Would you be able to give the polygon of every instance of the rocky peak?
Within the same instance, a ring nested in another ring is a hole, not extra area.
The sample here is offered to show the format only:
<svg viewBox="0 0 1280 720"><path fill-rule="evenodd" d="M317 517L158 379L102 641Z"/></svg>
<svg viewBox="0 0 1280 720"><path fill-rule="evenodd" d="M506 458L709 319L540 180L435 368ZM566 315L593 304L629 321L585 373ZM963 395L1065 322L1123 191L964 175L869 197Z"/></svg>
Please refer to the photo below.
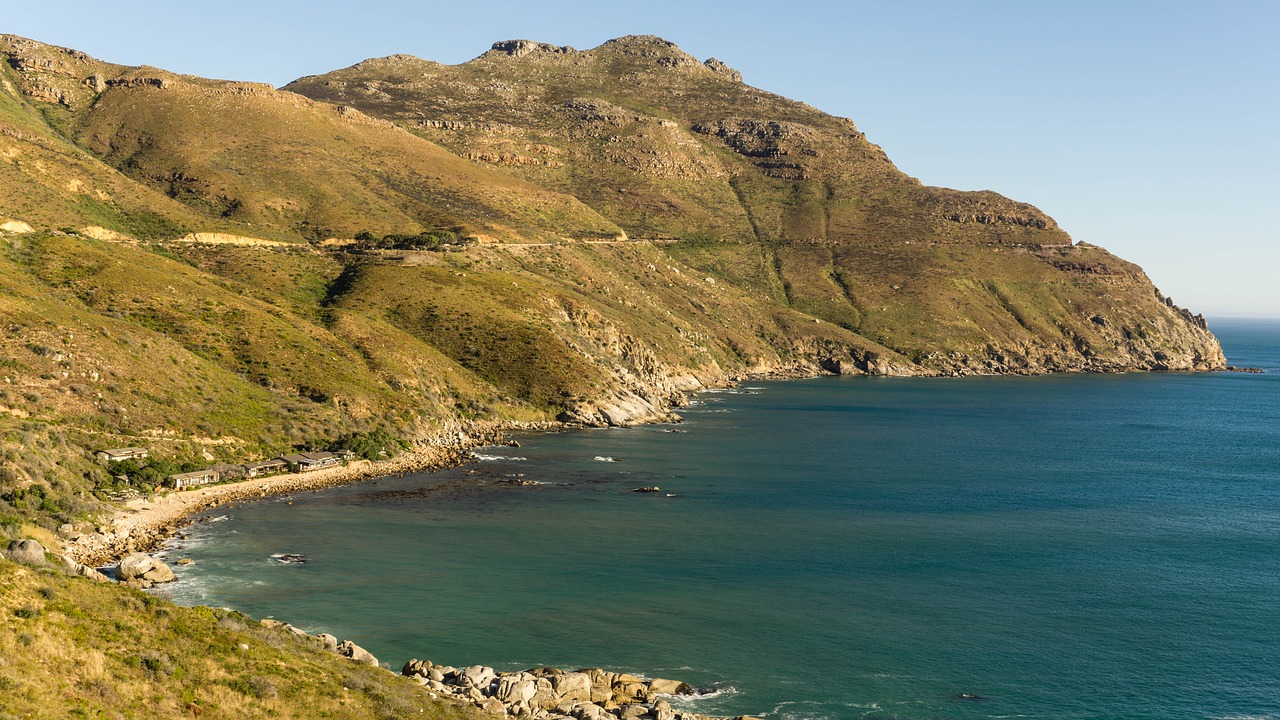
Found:
<svg viewBox="0 0 1280 720"><path fill-rule="evenodd" d="M674 43L659 37L650 35L630 35L607 41L600 46L595 51L611 51L625 56L656 59L662 66L702 66L695 58L682 50Z"/></svg>
<svg viewBox="0 0 1280 720"><path fill-rule="evenodd" d="M559 46L522 39L495 42L489 51L481 57L506 56L521 58L534 53L561 54L567 54L576 53L575 49L569 46Z"/></svg>
<svg viewBox="0 0 1280 720"><path fill-rule="evenodd" d="M716 73L724 76L735 82L742 82L743 78L742 73L716 58L712 57L703 62L704 66Z"/></svg>

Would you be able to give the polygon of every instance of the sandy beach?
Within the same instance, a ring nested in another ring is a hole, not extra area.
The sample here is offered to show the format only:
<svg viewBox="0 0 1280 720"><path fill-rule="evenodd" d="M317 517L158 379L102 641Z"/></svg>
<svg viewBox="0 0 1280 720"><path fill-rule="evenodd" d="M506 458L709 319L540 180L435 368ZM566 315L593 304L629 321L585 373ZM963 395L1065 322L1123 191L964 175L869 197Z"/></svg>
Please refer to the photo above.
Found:
<svg viewBox="0 0 1280 720"><path fill-rule="evenodd" d="M95 533L80 535L64 545L65 553L78 562L92 566L106 565L131 552L149 551L171 536L195 513L230 502L254 500L287 493L319 489L378 477L431 470L457 465L467 460L467 448L487 443L490 439L457 445L420 446L401 453L393 458L376 462L356 460L345 465L301 473L282 474L180 491L171 491L122 503L115 512L109 526L105 524Z"/></svg>

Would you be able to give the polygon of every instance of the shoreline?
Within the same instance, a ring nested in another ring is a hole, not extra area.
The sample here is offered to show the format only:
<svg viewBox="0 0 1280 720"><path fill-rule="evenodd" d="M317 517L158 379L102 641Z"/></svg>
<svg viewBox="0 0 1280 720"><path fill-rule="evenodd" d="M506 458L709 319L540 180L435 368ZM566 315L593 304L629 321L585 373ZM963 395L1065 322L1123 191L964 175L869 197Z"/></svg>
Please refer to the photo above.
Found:
<svg viewBox="0 0 1280 720"><path fill-rule="evenodd" d="M556 421L524 423L509 421L490 421L471 424L459 422L459 428L428 439L388 460L372 461L359 459L342 466L301 473L288 473L168 493L150 498L136 498L117 505L109 518L94 531L62 543L63 554L76 562L93 568L111 565L132 552L152 553L201 512L230 502L259 500L292 492L311 491L378 478L417 472L428 472L464 464L471 448L500 444L505 433L535 430L568 431L596 426L588 423ZM800 380L844 375L811 367L795 366L698 379L700 387L681 391L678 401L668 398L650 412L607 426L628 427L680 420L674 411L687 403L690 395L736 386L744 382ZM1257 369L1229 366L1223 369L1191 372L1253 372ZM1089 371L1060 370L1025 374L1038 375L1069 374ZM1019 376L1025 373L1010 371L990 375ZM875 378L871 373L858 372L852 374ZM1141 372L1167 373L1171 371L1137 370ZM938 378L964 376L939 374Z"/></svg>
<svg viewBox="0 0 1280 720"><path fill-rule="evenodd" d="M467 461L472 448L500 444L507 431L570 429L564 423L495 423L488 427L472 427L453 433L447 441L417 445L386 460L374 461L359 459L345 465L306 472L281 474L136 498L117 505L109 520L104 520L97 532L84 534L63 543L62 552L75 562L92 567L102 567L116 563L130 553L152 553L185 526L199 513L231 502L260 500L289 493L317 490L374 479L417 472L428 472L461 465Z"/></svg>

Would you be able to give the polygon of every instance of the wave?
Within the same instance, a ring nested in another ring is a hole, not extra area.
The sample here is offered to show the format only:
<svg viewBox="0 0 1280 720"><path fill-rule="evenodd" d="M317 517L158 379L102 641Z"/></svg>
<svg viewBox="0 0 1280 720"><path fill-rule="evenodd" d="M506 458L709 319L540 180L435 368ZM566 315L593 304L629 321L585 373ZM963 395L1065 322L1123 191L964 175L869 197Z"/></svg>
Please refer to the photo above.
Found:
<svg viewBox="0 0 1280 720"><path fill-rule="evenodd" d="M611 463L618 462L616 459L611 456L595 456L594 459L596 461L607 462Z"/></svg>
<svg viewBox="0 0 1280 720"><path fill-rule="evenodd" d="M490 455L474 452L470 453L473 458L479 461L526 461L527 457L517 456L510 456Z"/></svg>

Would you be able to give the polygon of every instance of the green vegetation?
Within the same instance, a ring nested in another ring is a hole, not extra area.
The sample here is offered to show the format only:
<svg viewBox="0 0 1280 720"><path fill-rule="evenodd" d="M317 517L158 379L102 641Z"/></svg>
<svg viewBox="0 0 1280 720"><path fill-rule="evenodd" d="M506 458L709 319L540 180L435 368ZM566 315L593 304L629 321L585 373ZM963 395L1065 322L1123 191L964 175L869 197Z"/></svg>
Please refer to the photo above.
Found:
<svg viewBox="0 0 1280 720"><path fill-rule="evenodd" d="M264 627L234 611L205 608L183 608L140 591L69 576L51 568L21 567L0 559L0 679L0 716L58 719L79 717L328 718L389 720L407 717L454 720L480 717L473 709L430 699L414 681L337 656L308 639Z"/></svg>

